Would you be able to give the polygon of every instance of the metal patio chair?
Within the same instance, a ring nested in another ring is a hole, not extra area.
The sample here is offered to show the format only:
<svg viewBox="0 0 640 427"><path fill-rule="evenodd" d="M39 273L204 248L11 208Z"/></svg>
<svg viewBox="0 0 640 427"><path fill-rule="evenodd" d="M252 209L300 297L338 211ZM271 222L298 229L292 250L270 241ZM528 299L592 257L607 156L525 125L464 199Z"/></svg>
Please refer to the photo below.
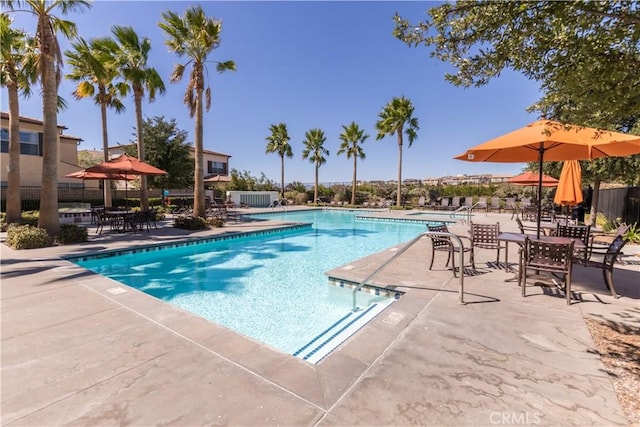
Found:
<svg viewBox="0 0 640 427"><path fill-rule="evenodd" d="M462 251L464 258L464 253L469 253L470 259L470 264L475 272L476 269L474 260L473 243L467 236L457 236L469 241L469 247L461 246L456 245L449 237L443 236L431 236L430 237L432 244L432 252L431 261L429 266L429 270L432 269L436 252L447 252L447 267L451 261L454 277L457 277L455 262L455 255L460 253ZM427 224L426 226L428 231L449 233L448 227L444 224L434 225ZM460 266L461 270L465 267L464 266Z"/></svg>
<svg viewBox="0 0 640 427"><path fill-rule="evenodd" d="M550 278L555 285L565 292L566 296L567 304L571 305L571 279L573 260L574 242L566 243L551 243L526 236L521 254L519 276L519 284L521 288L522 296L526 297L527 278L532 277L538 279L536 284L545 277ZM560 284L556 283L557 276L560 276ZM528 274L531 270L534 274Z"/></svg>

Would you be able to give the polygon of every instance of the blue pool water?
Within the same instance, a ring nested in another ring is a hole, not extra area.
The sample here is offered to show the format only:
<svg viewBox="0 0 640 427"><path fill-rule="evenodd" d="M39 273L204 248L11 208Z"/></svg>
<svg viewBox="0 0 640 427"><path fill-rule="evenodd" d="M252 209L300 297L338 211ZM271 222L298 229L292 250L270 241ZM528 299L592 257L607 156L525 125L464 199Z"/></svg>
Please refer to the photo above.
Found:
<svg viewBox="0 0 640 427"><path fill-rule="evenodd" d="M140 253L127 253L113 257L75 261L79 265L130 286L287 353L293 354L351 311L352 295L350 290L329 284L325 272L360 258L411 239L426 230L424 224L357 220L353 211L277 212L267 217L314 224L311 229L238 238ZM394 301L359 292L358 304L365 307L373 302L385 305Z"/></svg>

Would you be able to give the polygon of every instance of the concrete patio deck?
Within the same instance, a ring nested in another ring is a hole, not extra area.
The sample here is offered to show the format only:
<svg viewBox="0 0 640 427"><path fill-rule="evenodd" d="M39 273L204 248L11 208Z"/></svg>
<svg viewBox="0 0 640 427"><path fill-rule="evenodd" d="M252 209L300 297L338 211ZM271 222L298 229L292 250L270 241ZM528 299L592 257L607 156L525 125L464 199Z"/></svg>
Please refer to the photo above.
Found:
<svg viewBox="0 0 640 427"><path fill-rule="evenodd" d="M196 233L165 227L151 233L90 235L89 243L16 252L0 244L2 260L1 285L2 426L64 425L297 425L435 425L628 425L584 320L589 317L640 327L640 258L630 256L613 273L621 299L613 299L604 286L599 270L574 266L574 304L567 306L564 297L533 286L523 299L517 284L503 281L512 275L491 264L496 252L479 249L476 274L464 277L466 306L458 301L458 282L445 267L442 253L429 272L429 239L422 239L375 278L374 284L399 288L407 293L318 364L314 366L183 311L136 290L75 266L60 257L173 240L278 226L272 221L229 223L222 228ZM361 279L395 252L393 248L332 270L346 279ZM501 223L502 230L513 231L516 227L507 214L475 214L474 222ZM466 224L454 224L453 231L466 235ZM391 211L380 215L401 216L410 213ZM516 262L515 250L510 251L511 262ZM624 253L638 252L637 245Z"/></svg>

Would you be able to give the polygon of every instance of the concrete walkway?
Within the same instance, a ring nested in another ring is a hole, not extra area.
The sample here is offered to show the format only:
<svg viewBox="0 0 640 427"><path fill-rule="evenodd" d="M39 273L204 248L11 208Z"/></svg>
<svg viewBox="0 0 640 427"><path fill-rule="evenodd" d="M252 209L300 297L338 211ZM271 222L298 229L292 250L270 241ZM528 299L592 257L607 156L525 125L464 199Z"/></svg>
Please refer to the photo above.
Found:
<svg viewBox="0 0 640 427"><path fill-rule="evenodd" d="M445 267L442 253L429 272L430 239L422 239L375 279L376 284L398 288L407 293L317 365L312 365L161 302L155 298L71 264L59 257L173 240L278 226L274 221L231 223L220 229L194 233L164 227L149 234L92 236L86 244L20 251L0 245L2 260L1 304L2 312L2 425L244 425L471 425L627 425L609 378L596 351L584 320L587 316L640 327L640 268L632 255L614 273L621 299L613 299L605 288L599 270L574 267L574 304L567 306L564 297L534 286L523 299L510 274L492 264L496 252L478 250L476 274L465 277L465 306L459 303L458 282ZM395 252L393 248L331 271L348 279L361 279ZM505 232L516 228L507 215L480 214L473 221L500 224ZM456 224L452 231L466 234L466 225ZM408 212L388 212L383 215L404 215Z"/></svg>

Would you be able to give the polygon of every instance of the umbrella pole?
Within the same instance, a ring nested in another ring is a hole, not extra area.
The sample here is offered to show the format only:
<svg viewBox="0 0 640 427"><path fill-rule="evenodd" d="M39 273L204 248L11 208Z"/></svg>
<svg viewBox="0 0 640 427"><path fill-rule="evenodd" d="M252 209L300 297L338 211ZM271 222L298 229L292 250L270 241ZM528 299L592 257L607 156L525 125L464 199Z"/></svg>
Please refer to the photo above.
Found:
<svg viewBox="0 0 640 427"><path fill-rule="evenodd" d="M541 217L541 195L542 187L543 165L543 161L544 147L542 142L539 149L539 174L537 202L537 238L540 239Z"/></svg>

